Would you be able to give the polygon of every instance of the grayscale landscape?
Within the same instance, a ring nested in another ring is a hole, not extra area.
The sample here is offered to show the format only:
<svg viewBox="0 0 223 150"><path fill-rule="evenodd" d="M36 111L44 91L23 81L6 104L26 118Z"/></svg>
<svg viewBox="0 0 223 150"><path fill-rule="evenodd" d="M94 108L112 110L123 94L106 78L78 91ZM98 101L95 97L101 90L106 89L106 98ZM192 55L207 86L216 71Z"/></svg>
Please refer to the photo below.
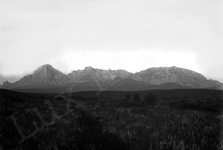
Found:
<svg viewBox="0 0 223 150"><path fill-rule="evenodd" d="M222 127L223 115L223 50L222 1L200 0L196 1L174 0L169 1L161 0L120 0L87 0L83 1L77 0L0 0L0 150L223 150L223 131Z"/></svg>

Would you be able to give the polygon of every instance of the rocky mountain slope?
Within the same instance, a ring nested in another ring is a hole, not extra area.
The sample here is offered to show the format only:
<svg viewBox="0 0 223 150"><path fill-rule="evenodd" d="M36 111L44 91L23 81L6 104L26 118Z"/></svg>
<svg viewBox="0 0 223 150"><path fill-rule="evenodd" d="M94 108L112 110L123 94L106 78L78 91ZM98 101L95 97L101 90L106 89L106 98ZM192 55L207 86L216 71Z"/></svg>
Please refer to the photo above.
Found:
<svg viewBox="0 0 223 150"><path fill-rule="evenodd" d="M67 75L70 80L70 81L75 82L85 82L90 80L99 81L111 81L115 79L115 78L119 78L124 79L131 78L131 76L132 74L124 70L107 70L95 69L91 67L87 67L83 70L73 71L74 72L70 73Z"/></svg>
<svg viewBox="0 0 223 150"><path fill-rule="evenodd" d="M202 75L193 71L181 68L173 67L162 67L158 68L150 68L146 70L139 72L133 75L133 79L138 81L142 81L148 83L158 85L166 83L176 83L182 86L187 86L197 88L205 87L203 84L203 82L207 82L208 80ZM208 83L207 86L209 86Z"/></svg>
<svg viewBox="0 0 223 150"><path fill-rule="evenodd" d="M3 83L3 88L20 88L28 86L31 87L45 87L65 84L69 82L69 80L67 76L61 72L55 69L50 65L47 64L40 67L30 75L25 76L21 79L20 80L15 82L16 83L11 83L7 81Z"/></svg>
<svg viewBox="0 0 223 150"><path fill-rule="evenodd" d="M123 90L140 90L155 89L159 88L163 89L178 88L207 88L222 89L223 84L219 82L214 80L210 80L206 79L203 75L190 70L176 67L168 67L150 68L146 70L141 71L134 74L128 72L124 70L108 70L96 69L91 67L87 67L82 70L77 70L70 73L66 75L59 71L55 69L50 65L44 65L40 67L30 75L25 76L21 79L15 83L11 83L7 81L3 83L2 88L10 89L35 88L44 88L61 87L65 87L76 83L76 87L80 90L98 90L102 89Z"/></svg>

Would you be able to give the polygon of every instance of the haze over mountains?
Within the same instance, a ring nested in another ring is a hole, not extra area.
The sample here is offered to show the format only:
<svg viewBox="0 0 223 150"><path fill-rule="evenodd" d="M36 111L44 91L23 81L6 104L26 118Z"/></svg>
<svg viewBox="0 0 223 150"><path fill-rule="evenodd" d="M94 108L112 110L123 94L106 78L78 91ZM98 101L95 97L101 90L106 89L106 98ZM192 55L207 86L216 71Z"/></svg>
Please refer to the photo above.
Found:
<svg viewBox="0 0 223 150"><path fill-rule="evenodd" d="M160 89L164 89L187 88L200 88L219 89L223 89L223 84L219 82L214 80L210 80L206 79L203 75L190 70L176 67L167 67L151 68L133 74L124 70L105 70L88 67L82 70L77 70L70 73L66 75L58 70L55 69L50 65L47 64L40 67L30 75L25 76L18 81L11 83L7 81L2 84L1 88L10 89L41 89L66 88L70 86L76 86L72 89L75 91L100 90L123 90L121 91L130 90L137 90Z"/></svg>

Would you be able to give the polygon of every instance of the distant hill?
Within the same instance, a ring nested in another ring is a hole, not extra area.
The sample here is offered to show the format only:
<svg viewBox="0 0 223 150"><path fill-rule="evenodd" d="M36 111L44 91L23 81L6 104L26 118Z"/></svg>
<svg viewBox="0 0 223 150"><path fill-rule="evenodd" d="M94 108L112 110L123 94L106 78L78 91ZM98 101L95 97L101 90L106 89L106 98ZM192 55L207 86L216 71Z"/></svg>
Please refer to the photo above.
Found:
<svg viewBox="0 0 223 150"><path fill-rule="evenodd" d="M105 70L88 67L82 70L73 71L67 75L55 69L50 65L47 64L40 67L30 75L25 76L18 81L11 83L7 81L3 83L2 88L9 89L20 90L25 89L40 90L51 91L54 89L62 89L67 88L73 86L73 91L93 91L97 90L102 91L104 90L127 91L145 90L152 89L172 89L193 88L222 89L223 84L215 80L210 80L206 79L203 75L193 71L173 66L173 67L158 67L151 68L138 72L134 74L128 72L124 70Z"/></svg>

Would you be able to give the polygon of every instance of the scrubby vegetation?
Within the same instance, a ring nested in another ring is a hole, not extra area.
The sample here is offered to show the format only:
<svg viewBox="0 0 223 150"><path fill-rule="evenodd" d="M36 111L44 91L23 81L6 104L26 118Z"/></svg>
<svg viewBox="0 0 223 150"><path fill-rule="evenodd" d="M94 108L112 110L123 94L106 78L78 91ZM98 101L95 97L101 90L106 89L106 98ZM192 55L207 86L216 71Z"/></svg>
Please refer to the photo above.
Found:
<svg viewBox="0 0 223 150"><path fill-rule="evenodd" d="M135 101L139 102L140 101L140 97L139 94L136 93L133 98Z"/></svg>
<svg viewBox="0 0 223 150"><path fill-rule="evenodd" d="M151 93L148 93L145 97L144 103L145 102L147 104L152 105L156 103L157 99L155 95Z"/></svg>
<svg viewBox="0 0 223 150"><path fill-rule="evenodd" d="M103 92L99 95L94 92L83 92L59 95L43 94L25 94L1 90L0 105L0 148L10 150L10 149L27 150L25 149L52 150L62 149L69 150L108 150L112 149L133 150L169 150L175 149L182 150L210 150L223 148L221 136L221 120L222 100L223 92L212 90L160 90L133 92ZM15 113L14 117L18 120L18 124L25 136L32 135L20 143L21 139L20 135L10 116ZM68 104L66 98L71 98L72 101L67 109ZM37 116L36 109L42 117L42 120ZM55 115L63 117L54 119ZM56 114L51 110L51 105Z"/></svg>

